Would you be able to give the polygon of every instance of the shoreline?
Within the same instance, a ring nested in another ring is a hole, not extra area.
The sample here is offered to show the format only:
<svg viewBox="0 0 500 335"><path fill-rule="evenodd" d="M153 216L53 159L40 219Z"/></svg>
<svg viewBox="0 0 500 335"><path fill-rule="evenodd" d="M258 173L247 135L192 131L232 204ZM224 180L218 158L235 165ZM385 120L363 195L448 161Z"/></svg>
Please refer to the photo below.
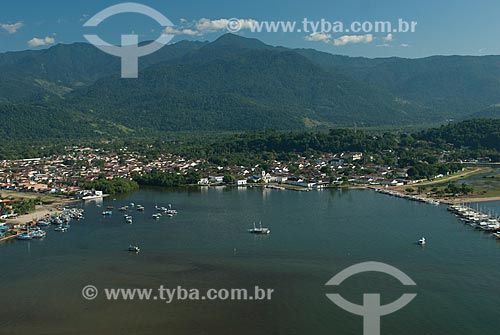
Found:
<svg viewBox="0 0 500 335"><path fill-rule="evenodd" d="M472 197L462 197L454 199L445 198L445 199L440 200L442 203L451 204L469 203L474 202L485 202L496 201L500 201L500 196L495 196L493 197L480 197L476 198Z"/></svg>
<svg viewBox="0 0 500 335"><path fill-rule="evenodd" d="M8 219L5 220L5 224L12 226L13 225L23 224L31 222L40 220L47 215L52 214L62 207L80 202L81 201L77 199L65 198L56 198L51 203L42 205L35 205L35 211L27 214L20 215L14 218ZM25 194L21 192L8 191L9 196L16 196L20 198L34 198L33 194Z"/></svg>

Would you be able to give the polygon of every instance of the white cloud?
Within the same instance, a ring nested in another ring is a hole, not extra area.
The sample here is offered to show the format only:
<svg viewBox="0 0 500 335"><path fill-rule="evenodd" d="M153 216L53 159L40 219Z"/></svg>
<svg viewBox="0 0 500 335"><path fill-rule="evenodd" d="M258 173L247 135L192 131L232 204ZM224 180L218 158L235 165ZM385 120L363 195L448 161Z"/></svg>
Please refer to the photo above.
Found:
<svg viewBox="0 0 500 335"><path fill-rule="evenodd" d="M384 36L384 41L386 42L390 42L394 40L394 38L393 34L389 33L385 38Z"/></svg>
<svg viewBox="0 0 500 335"><path fill-rule="evenodd" d="M327 43L329 42L332 36L330 35L332 34L320 33L313 33L305 37L305 40L308 41L317 42L319 41Z"/></svg>
<svg viewBox="0 0 500 335"><path fill-rule="evenodd" d="M202 35L199 32L192 29L186 28L179 28L168 26L170 27L166 27L163 32L166 34L179 35L198 36Z"/></svg>
<svg viewBox="0 0 500 335"><path fill-rule="evenodd" d="M383 44L376 45L376 47L380 47L389 48L393 47L391 45L387 43L383 43Z"/></svg>
<svg viewBox="0 0 500 335"><path fill-rule="evenodd" d="M367 43L371 43L374 39L374 38L372 34L368 34L366 35L345 35L340 37L333 40L333 44L336 46L341 46L349 44Z"/></svg>
<svg viewBox="0 0 500 335"><path fill-rule="evenodd" d="M55 38L51 37L47 37L43 38L34 38L28 41L27 44L31 47L36 47L54 44L55 42Z"/></svg>
<svg viewBox="0 0 500 335"><path fill-rule="evenodd" d="M16 33L18 30L24 27L24 24L21 22L16 22L18 23L10 24L0 24L0 28L6 31L7 33L12 34Z"/></svg>
<svg viewBox="0 0 500 335"><path fill-rule="evenodd" d="M406 44L404 43L400 45L402 46L400 47L406 47L404 48L409 47L409 44Z"/></svg>
<svg viewBox="0 0 500 335"><path fill-rule="evenodd" d="M228 24L233 21L226 19L221 19L213 20L202 18L196 22L195 26L196 30L203 34L208 33L227 30ZM252 19L238 19L239 26L240 30L250 29L254 27L257 21Z"/></svg>
<svg viewBox="0 0 500 335"><path fill-rule="evenodd" d="M164 31L164 33L177 35L200 36L211 33L219 32L228 31L228 26L230 23L235 24L234 21L227 19L216 19L214 20L206 18L201 18L201 19L189 22L185 19L180 19L180 25L173 27L167 27ZM254 27L257 21L252 19L238 19L237 22L238 22L239 30L248 30Z"/></svg>

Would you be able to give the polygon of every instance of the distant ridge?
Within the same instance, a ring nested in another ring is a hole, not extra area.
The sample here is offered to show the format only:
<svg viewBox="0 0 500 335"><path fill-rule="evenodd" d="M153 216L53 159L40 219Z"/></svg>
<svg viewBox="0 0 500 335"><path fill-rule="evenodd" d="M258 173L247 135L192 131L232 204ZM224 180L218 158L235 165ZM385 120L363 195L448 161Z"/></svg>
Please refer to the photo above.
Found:
<svg viewBox="0 0 500 335"><path fill-rule="evenodd" d="M96 135L174 131L284 129L317 129L341 126L357 126L416 125L483 117L498 117L498 103L500 99L500 56L473 57L441 56L421 59L345 57L308 49L292 49L270 46L256 39L227 34L212 42L181 41L140 60L140 77L137 81L119 79L120 59L108 55L85 43L61 44L45 50L0 53L0 116L12 123L0 125L0 134L14 137L44 129L44 136L62 136L66 133ZM64 119L57 130L46 127L55 117Z"/></svg>

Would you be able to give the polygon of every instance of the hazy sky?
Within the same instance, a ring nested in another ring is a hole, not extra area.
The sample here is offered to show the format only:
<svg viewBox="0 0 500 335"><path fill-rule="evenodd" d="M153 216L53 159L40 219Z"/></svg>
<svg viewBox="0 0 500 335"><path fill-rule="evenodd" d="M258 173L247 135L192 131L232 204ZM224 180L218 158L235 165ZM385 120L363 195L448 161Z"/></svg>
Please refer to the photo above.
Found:
<svg viewBox="0 0 500 335"><path fill-rule="evenodd" d="M238 18L243 29L238 33L243 36L257 38L269 44L290 47L313 48L333 53L355 56L378 57L398 56L405 57L421 57L439 54L483 55L490 54L500 54L500 0L421 0L417 1L391 0L333 0L283 1L261 0L244 1L142 0L136 2L153 7L172 21L177 26L170 29L177 34L173 42L185 39L212 40L225 33L225 19ZM0 13L0 52L29 49L45 48L58 43L69 43L84 41L83 34L95 33L111 43L118 44L122 34L138 34L141 40L152 40L157 38L163 28L153 20L140 14L121 14L108 19L96 28L84 28L82 24L95 14L109 6L124 1L84 0L46 1L18 0L14 1L2 1ZM296 30L302 27L304 17L313 22L323 19L329 22L343 22L345 28L355 21L363 22L388 21L397 26L399 19L418 22L415 32L411 33L345 32L335 32L313 35L303 32L250 32L249 25L255 22L270 21L297 21Z"/></svg>

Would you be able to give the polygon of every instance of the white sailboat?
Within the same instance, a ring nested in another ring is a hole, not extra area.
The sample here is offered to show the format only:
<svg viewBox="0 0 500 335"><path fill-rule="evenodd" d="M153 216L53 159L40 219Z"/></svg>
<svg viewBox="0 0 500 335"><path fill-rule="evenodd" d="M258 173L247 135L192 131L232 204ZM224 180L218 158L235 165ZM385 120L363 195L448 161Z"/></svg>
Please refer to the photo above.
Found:
<svg viewBox="0 0 500 335"><path fill-rule="evenodd" d="M253 228L249 229L249 233L256 234L270 234L270 229L268 228L264 228L263 229L261 221L259 224L259 227L256 227L255 222L253 224Z"/></svg>

